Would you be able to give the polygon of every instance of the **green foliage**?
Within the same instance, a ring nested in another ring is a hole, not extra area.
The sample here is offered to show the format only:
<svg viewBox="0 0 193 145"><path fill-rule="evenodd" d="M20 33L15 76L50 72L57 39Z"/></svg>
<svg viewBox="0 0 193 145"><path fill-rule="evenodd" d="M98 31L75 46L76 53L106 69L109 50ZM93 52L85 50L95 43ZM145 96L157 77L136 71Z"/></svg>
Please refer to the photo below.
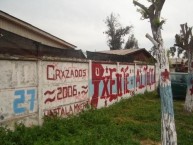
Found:
<svg viewBox="0 0 193 145"><path fill-rule="evenodd" d="M98 110L91 109L79 114L79 116L72 116L68 118L50 117L45 117L42 127L36 126L28 128L21 124L16 125L15 131L12 131L6 128L0 128L0 145L76 145L127 145L138 145L143 144L143 140L148 144L158 144L161 139L161 130L160 119L161 121L160 99L155 92L151 93L144 92L146 94L135 96L129 99L125 99L107 108L103 108ZM190 122L193 122L193 114L189 114L183 111L183 105L184 101L180 100L174 101L175 111L175 119L179 145L193 145L193 124Z"/></svg>
<svg viewBox="0 0 193 145"><path fill-rule="evenodd" d="M138 42L136 38L135 39L134 34L131 34L128 38L127 42L126 42L124 50L125 49L129 49L133 48L134 49L138 49L139 47L138 46Z"/></svg>
<svg viewBox="0 0 193 145"><path fill-rule="evenodd" d="M111 15L106 18L105 23L106 24L108 29L104 33L107 35L108 39L107 43L110 49L111 50L122 49L122 45L124 42L124 41L123 37L128 34L129 34L129 33L132 28L132 26L130 26L122 27L118 20L119 16L120 15L116 15L112 13L111 14Z"/></svg>
<svg viewBox="0 0 193 145"><path fill-rule="evenodd" d="M156 18L153 20L153 24L158 27L159 27L160 23L160 19Z"/></svg>
<svg viewBox="0 0 193 145"><path fill-rule="evenodd" d="M187 23L179 25L181 26L180 34L176 34L175 37L175 42L174 46L170 48L171 51L174 55L177 51L177 56L179 57L181 53L183 58L188 58L188 53L192 53L193 51L193 42L192 27L188 27Z"/></svg>

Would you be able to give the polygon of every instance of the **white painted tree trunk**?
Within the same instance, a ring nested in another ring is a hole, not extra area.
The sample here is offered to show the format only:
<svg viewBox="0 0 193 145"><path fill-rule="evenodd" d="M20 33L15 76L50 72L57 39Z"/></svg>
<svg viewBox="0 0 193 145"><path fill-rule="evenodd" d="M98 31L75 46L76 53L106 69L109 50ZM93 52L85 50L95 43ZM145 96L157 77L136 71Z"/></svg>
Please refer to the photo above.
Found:
<svg viewBox="0 0 193 145"><path fill-rule="evenodd" d="M160 89L161 103L162 117L161 121L162 131L162 145L177 145L177 136L175 126L174 114L173 107L173 98L171 88L171 84L169 66L168 59L165 51L162 45L157 51L158 61L160 72Z"/></svg>
<svg viewBox="0 0 193 145"><path fill-rule="evenodd" d="M161 32L160 30L156 31L152 28L152 33L154 34L154 38L157 38L157 41L153 39L150 35L147 34L146 37L153 43L156 48L156 55L158 63L159 69L160 78L159 81L160 90L161 104L161 113L162 113L161 117L162 141L162 145L177 145L177 136L175 127L175 123L173 107L173 97L171 87L171 83L169 67L168 58L165 50L163 46L163 41L161 36Z"/></svg>
<svg viewBox="0 0 193 145"><path fill-rule="evenodd" d="M160 79L159 83L160 88L161 104L162 117L161 121L162 131L162 145L177 145L177 136L175 126L174 114L173 107L173 99L172 95L171 86L170 76L168 59L165 51L163 45L163 41L161 33L161 28L163 24L165 21L164 20L160 20L162 8L165 2L165 0L160 0L148 1L152 4L148 7L147 7L140 3L136 0L133 0L134 5L136 5L141 8L144 12L145 15L143 15L145 19L149 19L150 21L153 38L149 35L147 33L146 37L153 43L156 53L159 69Z"/></svg>
<svg viewBox="0 0 193 145"><path fill-rule="evenodd" d="M189 50L188 57L188 74L187 89L185 103L184 109L189 112L192 112L193 110L193 76L192 61L192 54Z"/></svg>

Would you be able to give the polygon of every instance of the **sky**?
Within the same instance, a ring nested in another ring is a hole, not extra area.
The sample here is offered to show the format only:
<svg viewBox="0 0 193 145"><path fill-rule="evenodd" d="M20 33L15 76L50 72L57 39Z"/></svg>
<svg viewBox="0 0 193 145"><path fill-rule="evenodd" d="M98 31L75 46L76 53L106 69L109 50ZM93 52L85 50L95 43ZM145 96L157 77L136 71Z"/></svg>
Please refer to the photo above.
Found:
<svg viewBox="0 0 193 145"><path fill-rule="evenodd" d="M104 22L107 16L109 16L112 12L115 14L119 14L119 21L123 26L127 26L131 25L134 27L132 31L138 41L140 48L145 48L149 51L153 44L145 37L146 32L147 33L151 34L150 24L148 20L141 20L141 15L137 11L137 7L134 6L132 0L0 0L0 10L5 12L47 32L72 44L77 46L77 49L81 49L84 51L98 51L109 50L107 43L107 37L103 32L107 30L106 24ZM166 0L162 10L162 16L167 22L163 25L163 29L162 33L164 42L166 48L170 48L174 44L174 40L175 34L180 33L180 25L187 22L189 26L193 26L193 16L192 18L193 10L193 0ZM147 0L138 0L139 2L144 4L148 6Z"/></svg>

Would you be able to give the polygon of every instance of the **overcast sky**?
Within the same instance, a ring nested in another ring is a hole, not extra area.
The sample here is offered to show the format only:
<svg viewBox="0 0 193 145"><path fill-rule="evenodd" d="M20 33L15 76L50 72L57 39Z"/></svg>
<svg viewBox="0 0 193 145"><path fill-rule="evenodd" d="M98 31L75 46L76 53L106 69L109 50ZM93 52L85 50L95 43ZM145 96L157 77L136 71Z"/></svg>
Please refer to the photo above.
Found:
<svg viewBox="0 0 193 145"><path fill-rule="evenodd" d="M104 21L112 12L120 15L119 22L124 26L133 25L134 27L133 32L139 43L139 47L149 50L152 46L151 42L145 37L146 32L147 33L151 34L150 25L147 20L140 20L140 14L136 10L137 8L133 6L132 0L0 0L0 9L5 12L20 19L29 23L51 34L64 40L77 46L77 49L92 51L110 50L106 43L107 39L103 32L107 29ZM165 45L168 48L173 45L174 41L174 37L176 33L179 33L180 28L180 24L187 22L189 26L193 26L193 0L166 0L162 12L162 17L167 20L163 27L163 32L162 32ZM138 0L142 3L146 2L146 0Z"/></svg>

